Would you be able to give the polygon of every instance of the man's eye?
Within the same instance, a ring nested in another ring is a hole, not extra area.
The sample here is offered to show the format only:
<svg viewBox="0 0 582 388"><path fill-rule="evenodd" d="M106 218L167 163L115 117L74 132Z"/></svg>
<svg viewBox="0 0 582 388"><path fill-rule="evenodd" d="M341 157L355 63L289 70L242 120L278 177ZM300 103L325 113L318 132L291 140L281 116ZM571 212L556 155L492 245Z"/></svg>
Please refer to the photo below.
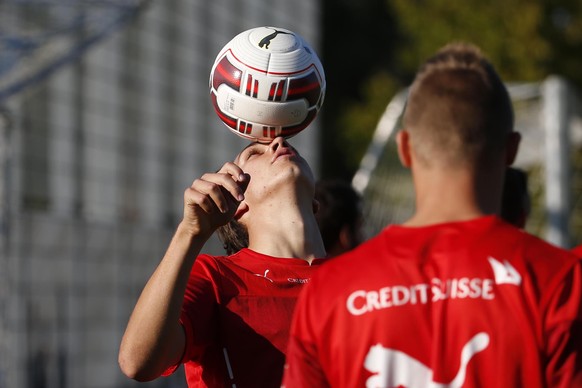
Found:
<svg viewBox="0 0 582 388"><path fill-rule="evenodd" d="M249 159L254 156L259 154L260 153L256 150L249 150L247 153L247 159Z"/></svg>

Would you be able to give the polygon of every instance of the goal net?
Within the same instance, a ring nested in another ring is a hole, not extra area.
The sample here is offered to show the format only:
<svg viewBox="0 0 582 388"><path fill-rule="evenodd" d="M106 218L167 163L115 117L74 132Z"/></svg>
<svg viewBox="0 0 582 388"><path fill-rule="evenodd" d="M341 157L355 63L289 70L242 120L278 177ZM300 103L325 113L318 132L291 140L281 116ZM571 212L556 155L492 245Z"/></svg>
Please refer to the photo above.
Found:
<svg viewBox="0 0 582 388"><path fill-rule="evenodd" d="M521 133L522 139L517 158L513 166L525 171L528 176L528 186L532 207L526 226L528 231L553 243L568 248L582 242L582 105L574 87L558 77L550 77L541 83L509 84L508 88L514 105L516 130ZM362 194L364 201L364 231L367 237L375 235L385 226L392 223L402 223L414 213L414 189L409 171L400 164L396 150L395 135L400 125L407 95L404 89L392 99L378 123L372 140L352 181L353 186Z"/></svg>

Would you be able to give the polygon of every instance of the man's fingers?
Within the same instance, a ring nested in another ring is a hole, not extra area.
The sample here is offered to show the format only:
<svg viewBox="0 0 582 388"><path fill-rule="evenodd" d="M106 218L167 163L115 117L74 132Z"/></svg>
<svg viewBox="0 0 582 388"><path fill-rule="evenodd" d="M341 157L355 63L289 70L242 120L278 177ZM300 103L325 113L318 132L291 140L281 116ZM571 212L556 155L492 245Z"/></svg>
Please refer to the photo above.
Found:
<svg viewBox="0 0 582 388"><path fill-rule="evenodd" d="M244 198L244 193L246 190L250 182L250 175L246 173L243 173L239 178L239 187L241 190L243 194L243 200Z"/></svg>
<svg viewBox="0 0 582 388"><path fill-rule="evenodd" d="M205 213L211 214L217 211L217 210L221 211L211 197L206 194L204 194L192 187L185 189L184 198L185 204L188 206L197 206L201 208Z"/></svg>
<svg viewBox="0 0 582 388"><path fill-rule="evenodd" d="M216 173L211 173L203 175L200 179L207 182L211 182L220 186L228 192L235 200L241 202L244 198L244 191L248 183L248 175L241 172L240 176L235 178L228 172L220 172Z"/></svg>
<svg viewBox="0 0 582 388"><path fill-rule="evenodd" d="M237 165L231 162L226 162L218 172L219 173L223 173L228 174L232 176L234 180L239 182L244 179L244 173L242 169Z"/></svg>
<svg viewBox="0 0 582 388"><path fill-rule="evenodd" d="M223 213L228 212L230 208L228 198L228 191L222 188L225 186L215 181L223 181L227 185L232 185L232 183L229 184L228 181L223 178L217 177L212 177L213 180L204 179L209 177L204 176L200 179L197 179L193 184L191 188L202 196L195 196L197 201L201 206L204 202L207 208L208 203L212 204ZM232 178L228 180L232 182ZM217 175L216 173L211 175Z"/></svg>
<svg viewBox="0 0 582 388"><path fill-rule="evenodd" d="M230 213L234 214L238 206L240 201L244 200L244 193L249 183L250 177L241 170L238 166L233 163L226 163L218 172L205 174L200 178L195 180L189 188L185 190L184 197L185 205L195 211L197 207L209 215L218 212L225 214ZM195 215L195 212L190 215Z"/></svg>

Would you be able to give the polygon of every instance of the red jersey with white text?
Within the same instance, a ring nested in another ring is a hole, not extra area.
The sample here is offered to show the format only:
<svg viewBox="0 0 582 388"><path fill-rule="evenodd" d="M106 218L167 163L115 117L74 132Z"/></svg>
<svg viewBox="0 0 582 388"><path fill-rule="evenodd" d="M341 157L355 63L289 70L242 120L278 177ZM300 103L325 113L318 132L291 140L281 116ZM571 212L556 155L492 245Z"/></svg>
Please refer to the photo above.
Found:
<svg viewBox="0 0 582 388"><path fill-rule="evenodd" d="M188 387L280 387L292 315L301 287L309 281L313 272L323 260L314 260L311 265L303 259L279 258L263 255L248 249L244 249L233 255L217 257L206 255L198 256L192 269L183 303L181 320L186 336L186 347L183 360ZM175 367L167 371L165 375L175 371Z"/></svg>
<svg viewBox="0 0 582 388"><path fill-rule="evenodd" d="M332 260L321 268L306 287L298 302L291 331L284 382L285 388L306 387L396 387L400 388L489 387L501 388L574 387L582 386L582 325L581 318L582 276L580 261L573 254L550 245L492 216L467 221L419 227L389 226L378 235L351 252Z"/></svg>

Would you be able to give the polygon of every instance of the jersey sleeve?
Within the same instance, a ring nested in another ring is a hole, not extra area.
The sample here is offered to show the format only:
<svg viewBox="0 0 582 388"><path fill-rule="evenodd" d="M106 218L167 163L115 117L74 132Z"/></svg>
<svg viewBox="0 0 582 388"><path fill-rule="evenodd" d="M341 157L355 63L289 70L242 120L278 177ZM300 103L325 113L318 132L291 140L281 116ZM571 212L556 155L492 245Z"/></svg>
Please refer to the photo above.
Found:
<svg viewBox="0 0 582 388"><path fill-rule="evenodd" d="M582 262L579 261L568 273L560 283L550 299L544 318L545 333L547 353L546 374L547 386L559 388L574 387L582 387Z"/></svg>
<svg viewBox="0 0 582 388"><path fill-rule="evenodd" d="M219 277L219 270L213 257L206 255L200 255L196 260L191 271L184 297L180 319L185 335L185 348L182 358L178 364L171 367L162 374L166 376L174 372L180 364L192 361L199 361L202 357L206 348L216 340L217 314L217 281Z"/></svg>
<svg viewBox="0 0 582 388"><path fill-rule="evenodd" d="M316 319L313 303L315 294L311 282L302 290L295 309L288 346L282 387L287 388L327 387L329 386L318 357L317 342L318 335L315 323Z"/></svg>

